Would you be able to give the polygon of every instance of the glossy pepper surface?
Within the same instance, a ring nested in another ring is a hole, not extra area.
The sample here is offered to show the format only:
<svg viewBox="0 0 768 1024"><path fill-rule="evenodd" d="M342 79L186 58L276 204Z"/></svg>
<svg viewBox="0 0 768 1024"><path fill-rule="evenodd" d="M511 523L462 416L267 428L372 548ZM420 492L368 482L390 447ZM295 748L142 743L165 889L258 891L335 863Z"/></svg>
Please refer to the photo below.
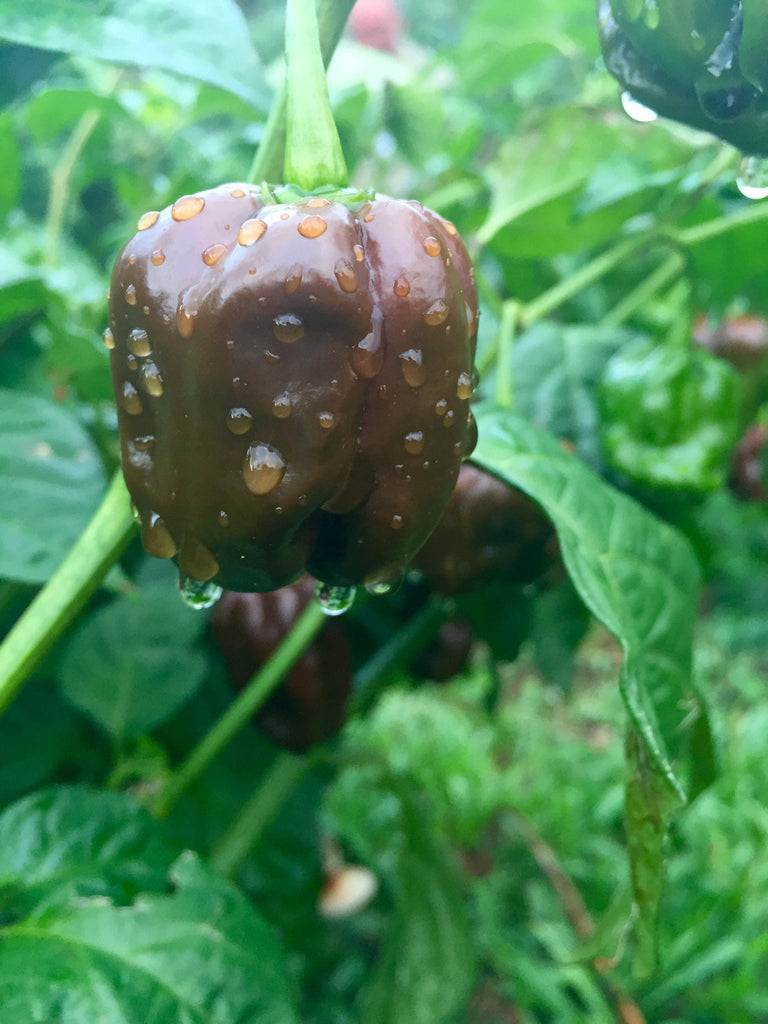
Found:
<svg viewBox="0 0 768 1024"><path fill-rule="evenodd" d="M334 193L304 195L297 189L232 184L181 198L163 211L146 213L117 260L112 277L108 333L126 483L141 519L144 546L153 556L175 559L184 576L241 591L268 591L289 583L305 570L332 586L384 586L398 580L431 532L450 498L462 460L474 445L474 424L470 411L478 302L470 262L455 227L417 202Z"/></svg>
<svg viewBox="0 0 768 1024"><path fill-rule="evenodd" d="M633 98L659 114L712 133L752 155L768 156L768 15L762 0L605 0L598 0L600 42L607 68Z"/></svg>
<svg viewBox="0 0 768 1024"><path fill-rule="evenodd" d="M477 466L467 463L462 467L457 484L446 511L437 527L414 561L414 565L434 590L449 596L470 592L497 580L513 584L532 583L561 562L554 527L537 505L520 491Z"/></svg>

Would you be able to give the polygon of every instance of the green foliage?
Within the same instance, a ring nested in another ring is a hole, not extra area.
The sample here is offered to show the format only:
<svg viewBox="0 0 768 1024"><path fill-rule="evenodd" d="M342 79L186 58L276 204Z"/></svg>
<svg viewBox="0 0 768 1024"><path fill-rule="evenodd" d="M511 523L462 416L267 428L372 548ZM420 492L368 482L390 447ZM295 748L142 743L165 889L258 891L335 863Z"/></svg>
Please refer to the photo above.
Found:
<svg viewBox="0 0 768 1024"><path fill-rule="evenodd" d="M43 583L63 558L89 520L104 489L105 475L96 446L73 414L40 397L4 390L0 394L0 473L5 485L0 493L0 530L3 539L0 572L7 579L28 583Z"/></svg>
<svg viewBox="0 0 768 1024"><path fill-rule="evenodd" d="M163 858L155 822L123 796L60 790L44 795L35 808L23 807L24 843L11 850L0 847L0 903L12 919L0 931L0 988L4 1009L17 1021L84 1022L100 1017L154 1021L269 1022L273 1024L290 1024L297 1019L285 981L281 953L269 928L238 891L189 852L180 855L152 882L151 867ZM120 881L130 864L140 868L141 896L128 902L113 897L114 869ZM2 822L4 836L17 836L18 805L11 805Z"/></svg>
<svg viewBox="0 0 768 1024"><path fill-rule="evenodd" d="M732 366L701 350L691 351L669 344L660 346L643 342L613 357L606 364L600 390L603 423L602 442L607 461L613 469L650 488L668 488L698 492L715 490L726 482L731 455L739 436L742 392L741 381Z"/></svg>
<svg viewBox="0 0 768 1024"><path fill-rule="evenodd" d="M0 0L0 637L31 607L33 647L0 697L0 1012L3 1023L312 1024L612 1024L619 1019L710 1024L768 1019L766 816L768 530L765 502L741 503L732 495L734 442L751 418L765 424L765 365L738 372L696 346L691 325L742 315L759 324L768 315L767 202L750 203L735 187L739 157L706 134L666 121L637 125L622 115L616 84L602 67L592 2L400 2L404 28L391 53L345 35L329 71L330 97L353 187L421 200L455 223L473 254L481 303L476 463L532 498L554 525L551 568L526 586L508 576L448 600L410 577L399 592L360 601L336 624L351 652L358 692L345 730L303 758L282 758L252 724L205 752L235 694L207 613L188 610L177 597L174 568L147 559L131 532L127 496L110 489L110 552L88 533L71 606L32 605L93 516L120 456L104 332L111 264L143 213L222 182L247 179L259 141L279 152L266 120L281 81L284 4L117 1L73 4ZM363 906L329 916L325 897L346 866L368 870L378 887ZM740 70L762 88L766 81L760 4L745 1ZM351 4L318 3L324 46ZM442 647L444 619L471 636L470 656ZM202 748L205 756L188 778L180 772Z"/></svg>

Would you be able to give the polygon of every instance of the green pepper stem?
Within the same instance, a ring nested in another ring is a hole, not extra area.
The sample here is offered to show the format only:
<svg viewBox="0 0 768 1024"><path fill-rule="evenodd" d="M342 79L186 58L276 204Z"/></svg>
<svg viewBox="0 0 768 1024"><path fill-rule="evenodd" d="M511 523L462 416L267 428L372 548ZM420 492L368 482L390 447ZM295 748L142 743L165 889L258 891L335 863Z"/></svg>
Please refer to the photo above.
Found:
<svg viewBox="0 0 768 1024"><path fill-rule="evenodd" d="M672 282L681 274L685 267L685 260L679 252L673 252L652 272L645 278L603 317L602 324L607 327L617 327L621 325L665 287Z"/></svg>
<svg viewBox="0 0 768 1024"><path fill-rule="evenodd" d="M153 806L154 813L161 818L166 817L188 786L198 778L231 740L248 722L293 665L326 621L325 615L319 604L312 601L304 610L278 648L253 677L246 687L228 707L180 765L167 779Z"/></svg>
<svg viewBox="0 0 768 1024"><path fill-rule="evenodd" d="M301 780L314 765L321 762L328 745L316 747L312 754L299 756L283 752L277 756L256 789L230 825L213 846L211 857L213 864L227 875L232 876L251 850L255 848L264 832ZM393 668L421 649L452 611L453 603L434 597L427 602L417 615L385 644L355 673L349 717L364 714Z"/></svg>
<svg viewBox="0 0 768 1024"><path fill-rule="evenodd" d="M349 179L331 107L320 44L318 21L315 0L287 0L285 37L287 89L286 146L284 169L284 180L309 191L327 183L344 187Z"/></svg>
<svg viewBox="0 0 768 1024"><path fill-rule="evenodd" d="M114 476L102 502L88 525L48 584L41 590L9 633L0 647L0 713L4 711L21 689L28 678L94 591L127 544L136 528L131 514L129 497L120 470Z"/></svg>
<svg viewBox="0 0 768 1024"><path fill-rule="evenodd" d="M248 181L258 183L263 181L278 182L283 178L284 169L286 134L287 83L284 79L277 93L264 129L264 134L247 177ZM320 44L324 67L328 66L340 39L354 0L317 0L317 10Z"/></svg>
<svg viewBox="0 0 768 1024"><path fill-rule="evenodd" d="M497 359L496 402L502 408L511 409L513 405L513 382L512 355L520 311L520 303L513 299L508 299L503 303L498 338Z"/></svg>
<svg viewBox="0 0 768 1024"><path fill-rule="evenodd" d="M521 326L526 328L553 312L569 300L607 274L633 254L648 244L649 235L645 232L619 242L584 265L578 270L521 307L519 319Z"/></svg>

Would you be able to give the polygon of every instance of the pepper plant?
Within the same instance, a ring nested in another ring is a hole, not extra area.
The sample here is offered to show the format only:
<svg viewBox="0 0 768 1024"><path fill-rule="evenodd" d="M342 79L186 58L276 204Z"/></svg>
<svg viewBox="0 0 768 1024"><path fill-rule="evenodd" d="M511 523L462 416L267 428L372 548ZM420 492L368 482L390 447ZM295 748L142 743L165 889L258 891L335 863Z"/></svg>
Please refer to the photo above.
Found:
<svg viewBox="0 0 768 1024"><path fill-rule="evenodd" d="M765 699L758 671L768 643L759 615L767 589L764 504L734 497L740 436L765 436L765 349L738 363L708 341L766 316L764 245L768 207L759 201L763 126L760 15L754 4L598 3L550 0L528 12L495 0L473 5L361 3L345 32L350 0L204 4L136 1L79 11L77 25L58 0L2 3L0 316L0 1006L10 1022L363 1022L738 1020L768 1015L764 986L765 874L758 869ZM672 120L633 124L619 106L640 102Z"/></svg>

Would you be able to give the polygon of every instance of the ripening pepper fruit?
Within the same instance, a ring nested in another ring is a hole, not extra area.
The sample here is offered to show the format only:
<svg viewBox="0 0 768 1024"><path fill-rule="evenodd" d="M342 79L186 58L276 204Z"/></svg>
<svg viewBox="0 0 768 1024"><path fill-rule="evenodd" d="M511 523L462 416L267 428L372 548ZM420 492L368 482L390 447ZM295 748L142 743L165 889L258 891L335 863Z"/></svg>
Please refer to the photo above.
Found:
<svg viewBox="0 0 768 1024"><path fill-rule="evenodd" d="M762 0L597 0L600 42L607 68L633 98L659 114L712 133L752 155L768 156L768 14Z"/></svg>
<svg viewBox="0 0 768 1024"><path fill-rule="evenodd" d="M621 350L608 361L600 387L601 441L606 460L613 469L639 484L656 489L673 488L702 493L722 486L726 481L731 453L739 436L742 404L742 383L736 370L726 362L697 347L686 348L643 341Z"/></svg>
<svg viewBox="0 0 768 1024"><path fill-rule="evenodd" d="M560 563L559 547L553 526L538 506L520 491L477 466L467 462L462 468L451 500L439 524L414 560L413 567L419 571L434 590L448 596L464 594L496 581L520 585L536 581Z"/></svg>
<svg viewBox="0 0 768 1024"><path fill-rule="evenodd" d="M183 576L238 591L268 591L284 586L306 570L329 586L383 589L399 580L447 506L462 460L474 446L475 426L469 409L478 311L471 264L455 227L417 202L375 198L338 189L304 193L296 188L232 184L180 198L164 211L146 213L116 262L112 278L108 333L125 479L141 521L144 546L154 557L175 559Z"/></svg>
<svg viewBox="0 0 768 1024"><path fill-rule="evenodd" d="M278 745L297 753L303 753L315 744L336 734L344 723L352 682L351 652L345 632L337 620L329 619L255 716L256 726ZM270 593L252 593L224 592L211 618L211 629L236 690L245 687L256 671L265 663L289 632L300 614L313 597L314 587L311 577L305 576L293 584Z"/></svg>

